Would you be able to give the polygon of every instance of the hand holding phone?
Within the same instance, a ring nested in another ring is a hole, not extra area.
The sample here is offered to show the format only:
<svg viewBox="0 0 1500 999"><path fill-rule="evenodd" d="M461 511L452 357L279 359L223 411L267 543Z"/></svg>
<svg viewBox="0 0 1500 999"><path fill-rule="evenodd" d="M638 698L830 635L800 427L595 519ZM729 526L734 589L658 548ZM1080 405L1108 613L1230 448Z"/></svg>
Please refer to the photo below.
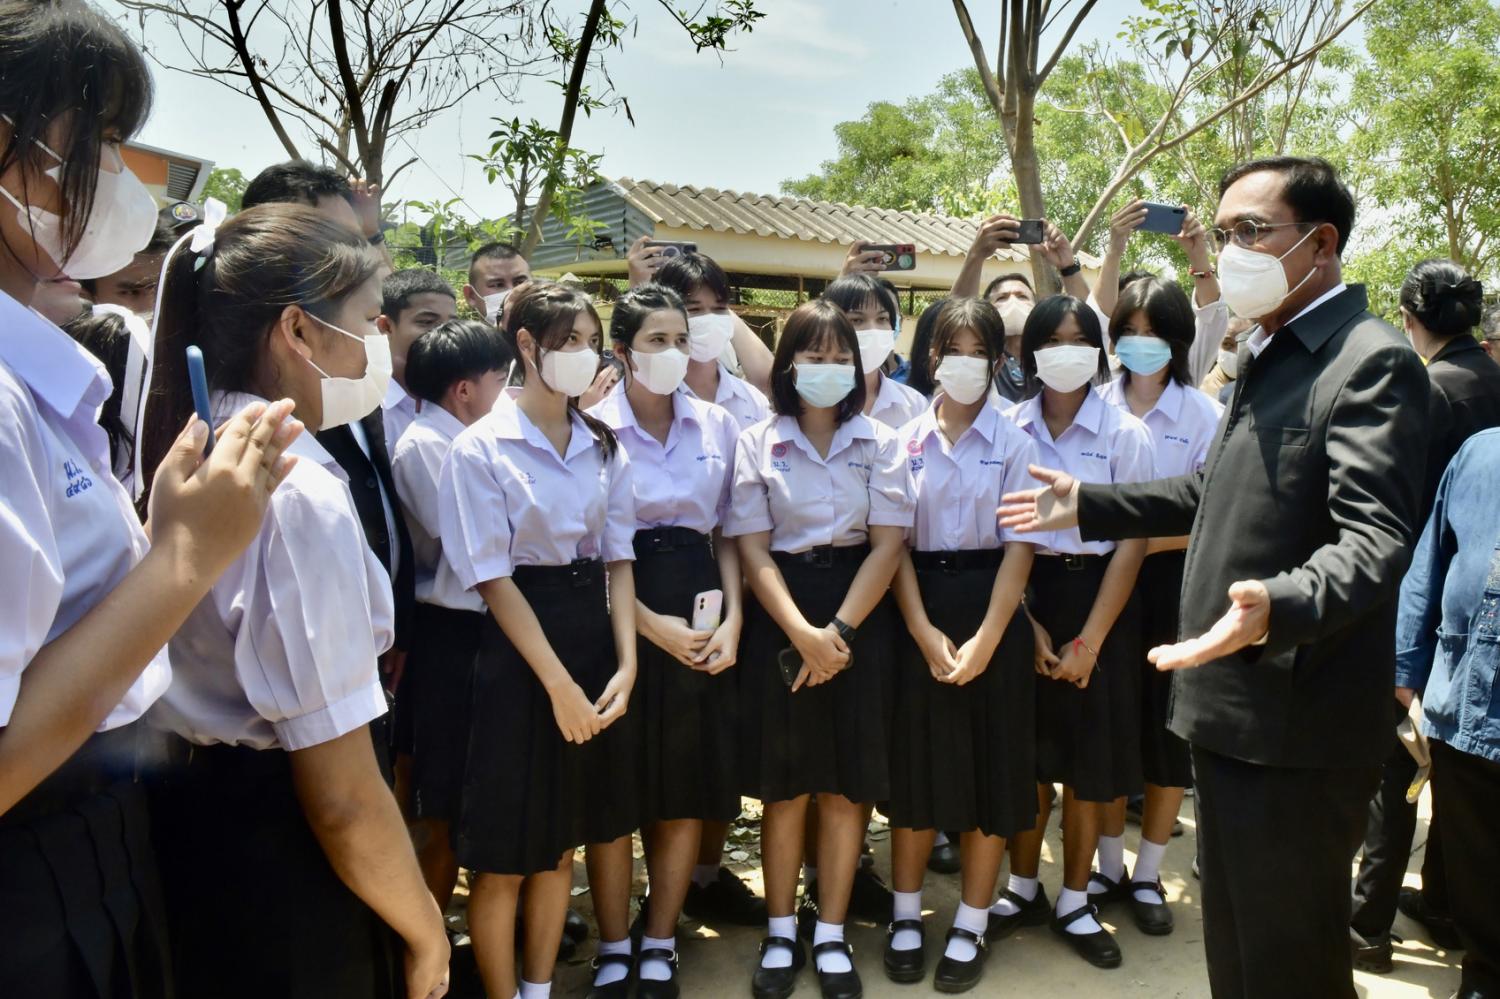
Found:
<svg viewBox="0 0 1500 999"><path fill-rule="evenodd" d="M692 621L692 628L697 631L716 631L721 623L721 618L723 595L722 590L714 589L698 593L694 599Z"/></svg>
<svg viewBox="0 0 1500 999"><path fill-rule="evenodd" d="M916 268L916 249L914 244L877 244L865 243L861 253L870 254L881 254L876 261L881 271L910 271Z"/></svg>
<svg viewBox="0 0 1500 999"><path fill-rule="evenodd" d="M196 346L188 346L186 352L189 380L196 413L209 429L204 450L205 457L213 451L215 437L206 378L204 360L201 349Z"/></svg>
<svg viewBox="0 0 1500 999"><path fill-rule="evenodd" d="M1139 225L1140 231L1173 235L1177 235L1181 232L1187 208L1180 205L1175 206L1161 203L1142 202L1141 206L1146 212L1144 220Z"/></svg>

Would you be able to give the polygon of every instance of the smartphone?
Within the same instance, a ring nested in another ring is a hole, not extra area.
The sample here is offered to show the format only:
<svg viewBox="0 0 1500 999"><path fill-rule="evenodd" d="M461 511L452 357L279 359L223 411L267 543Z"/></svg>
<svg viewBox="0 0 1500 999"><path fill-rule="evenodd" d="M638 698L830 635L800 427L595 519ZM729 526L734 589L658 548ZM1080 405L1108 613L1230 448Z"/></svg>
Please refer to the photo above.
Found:
<svg viewBox="0 0 1500 999"><path fill-rule="evenodd" d="M1142 231L1172 235L1180 234L1187 210L1183 207L1144 201L1143 206L1147 211L1146 217L1138 228Z"/></svg>
<svg viewBox="0 0 1500 999"><path fill-rule="evenodd" d="M209 428L205 449L205 456L212 451L215 440L203 356L200 348L190 345L186 350L186 354L191 391L197 415Z"/></svg>
<svg viewBox="0 0 1500 999"><path fill-rule="evenodd" d="M1012 243L1031 244L1041 244L1044 240L1044 230L1043 219L1025 219L1019 221L1017 228L1019 233Z"/></svg>
<svg viewBox="0 0 1500 999"><path fill-rule="evenodd" d="M695 631L714 631L720 626L723 594L718 588L697 594L694 599L691 626Z"/></svg>
<svg viewBox="0 0 1500 999"><path fill-rule="evenodd" d="M780 651L777 661L785 685L789 688L793 686L802 667L802 660L794 647L789 647Z"/></svg>
<svg viewBox="0 0 1500 999"><path fill-rule="evenodd" d="M870 244L866 243L862 252L877 252L883 254L881 270L886 271L910 271L916 268L916 249L914 244Z"/></svg>
<svg viewBox="0 0 1500 999"><path fill-rule="evenodd" d="M611 352L601 353L601 369L606 366L614 369L619 377L624 378L625 370L624 364L618 356Z"/></svg>
<svg viewBox="0 0 1500 999"><path fill-rule="evenodd" d="M643 244L647 247L660 248L663 252L659 255L664 259L671 259L685 254L696 253L698 248L696 243L679 241L649 241Z"/></svg>

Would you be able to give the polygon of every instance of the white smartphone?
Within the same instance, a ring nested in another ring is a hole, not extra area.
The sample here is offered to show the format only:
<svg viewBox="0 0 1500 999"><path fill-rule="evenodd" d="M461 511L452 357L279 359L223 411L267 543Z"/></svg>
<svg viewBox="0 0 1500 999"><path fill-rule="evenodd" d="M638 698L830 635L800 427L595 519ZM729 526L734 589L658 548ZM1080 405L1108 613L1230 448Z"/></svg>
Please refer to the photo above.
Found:
<svg viewBox="0 0 1500 999"><path fill-rule="evenodd" d="M723 594L721 590L715 589L699 593L694 599L691 626L696 631L715 631L721 622L721 617Z"/></svg>

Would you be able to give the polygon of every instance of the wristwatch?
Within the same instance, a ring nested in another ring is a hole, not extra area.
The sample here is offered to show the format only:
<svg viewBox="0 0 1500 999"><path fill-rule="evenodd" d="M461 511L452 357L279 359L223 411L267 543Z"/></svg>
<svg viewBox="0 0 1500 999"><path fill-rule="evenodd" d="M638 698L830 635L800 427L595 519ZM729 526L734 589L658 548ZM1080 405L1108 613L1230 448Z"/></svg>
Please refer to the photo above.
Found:
<svg viewBox="0 0 1500 999"><path fill-rule="evenodd" d="M830 623L843 641L847 644L852 642L857 630L835 616Z"/></svg>
<svg viewBox="0 0 1500 999"><path fill-rule="evenodd" d="M1071 264L1059 269L1059 274L1064 277L1072 276L1079 273L1082 269L1081 265L1076 260Z"/></svg>

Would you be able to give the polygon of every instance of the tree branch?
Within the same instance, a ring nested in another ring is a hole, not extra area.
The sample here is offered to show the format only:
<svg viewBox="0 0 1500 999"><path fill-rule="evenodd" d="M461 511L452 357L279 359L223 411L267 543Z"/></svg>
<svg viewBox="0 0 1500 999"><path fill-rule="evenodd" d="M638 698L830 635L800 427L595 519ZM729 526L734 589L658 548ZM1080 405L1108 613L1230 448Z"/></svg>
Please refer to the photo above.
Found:
<svg viewBox="0 0 1500 999"><path fill-rule="evenodd" d="M1037 83L1038 89L1044 83L1064 53L1083 21L1094 7L1096 0L1086 0L1081 9L1073 18L1051 56L1037 75Z"/></svg>
<svg viewBox="0 0 1500 999"><path fill-rule="evenodd" d="M1003 117L1005 100L1004 93L989 64L981 42L978 38L964 0L953 0L961 30L968 45L974 62L981 79L986 95L998 117ZM1004 56L1003 49L996 57L1003 60ZM1002 31L1002 43L1004 38Z"/></svg>

